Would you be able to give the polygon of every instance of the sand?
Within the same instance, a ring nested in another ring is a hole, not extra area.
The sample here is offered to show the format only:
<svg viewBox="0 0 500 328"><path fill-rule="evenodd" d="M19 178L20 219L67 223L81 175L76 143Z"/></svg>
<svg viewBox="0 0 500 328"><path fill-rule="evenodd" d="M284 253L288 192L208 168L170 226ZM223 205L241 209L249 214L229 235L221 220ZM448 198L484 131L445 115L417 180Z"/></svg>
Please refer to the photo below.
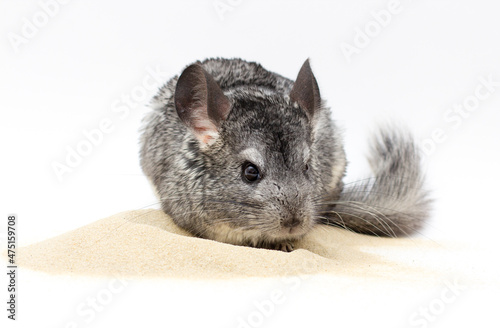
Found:
<svg viewBox="0 0 500 328"><path fill-rule="evenodd" d="M351 278L376 279L410 282L429 282L458 277L462 280L481 280L465 259L467 252L455 246L446 245L424 238L407 238L393 239L361 235L333 227L319 226L296 245L296 250L291 253L231 245L194 237L174 224L170 217L158 210L147 209L120 213L50 239L18 249L17 260L21 267L53 274L96 276L109 276L202 279L224 279L258 277L276 277L301 274L325 274Z"/></svg>

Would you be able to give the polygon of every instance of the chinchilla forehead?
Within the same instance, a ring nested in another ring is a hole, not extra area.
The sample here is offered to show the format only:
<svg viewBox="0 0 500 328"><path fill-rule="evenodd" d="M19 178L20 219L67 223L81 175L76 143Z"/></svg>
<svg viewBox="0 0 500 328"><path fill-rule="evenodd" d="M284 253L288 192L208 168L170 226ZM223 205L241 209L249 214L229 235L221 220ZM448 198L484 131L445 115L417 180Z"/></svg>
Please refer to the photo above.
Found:
<svg viewBox="0 0 500 328"><path fill-rule="evenodd" d="M232 109L224 125L224 134L231 147L236 152L245 154L245 149L252 149L252 153L258 152L267 159L278 156L284 160L286 165L296 161L304 161L308 159L311 142L311 128L306 115L298 106L294 106L287 97L272 95L253 97L245 95L244 99L238 97L232 98Z"/></svg>

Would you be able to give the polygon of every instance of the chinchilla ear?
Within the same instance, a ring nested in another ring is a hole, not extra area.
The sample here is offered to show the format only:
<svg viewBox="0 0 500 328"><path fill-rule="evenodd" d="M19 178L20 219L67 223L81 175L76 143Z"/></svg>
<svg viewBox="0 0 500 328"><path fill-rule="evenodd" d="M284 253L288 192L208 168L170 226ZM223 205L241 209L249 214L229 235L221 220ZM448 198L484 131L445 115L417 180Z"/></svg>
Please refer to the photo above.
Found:
<svg viewBox="0 0 500 328"><path fill-rule="evenodd" d="M212 144L218 138L218 130L223 120L225 120L230 110L230 103L228 99L224 94L211 75L206 72L199 64L194 64L187 67L180 76L177 82L174 98L176 110L181 120L192 130L194 134L203 146Z"/></svg>
<svg viewBox="0 0 500 328"><path fill-rule="evenodd" d="M302 66L299 72L290 94L291 100L297 102L301 108L305 111L307 115L310 120L314 117L315 112L317 112L321 105L321 100L318 86L315 78L312 71L309 63L309 59L307 59Z"/></svg>

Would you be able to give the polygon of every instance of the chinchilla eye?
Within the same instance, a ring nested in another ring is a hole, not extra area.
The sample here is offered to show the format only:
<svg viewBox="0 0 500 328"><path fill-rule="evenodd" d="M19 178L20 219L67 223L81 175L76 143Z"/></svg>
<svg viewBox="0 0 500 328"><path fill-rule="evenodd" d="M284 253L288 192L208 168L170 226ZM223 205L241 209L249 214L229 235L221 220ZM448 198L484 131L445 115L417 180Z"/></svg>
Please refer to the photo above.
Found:
<svg viewBox="0 0 500 328"><path fill-rule="evenodd" d="M304 173L305 172L308 172L309 168L309 165L306 163L303 168Z"/></svg>
<svg viewBox="0 0 500 328"><path fill-rule="evenodd" d="M243 164L242 169L242 176L244 181L250 183L258 181L261 177L260 173L256 165L253 164L249 162L247 162Z"/></svg>

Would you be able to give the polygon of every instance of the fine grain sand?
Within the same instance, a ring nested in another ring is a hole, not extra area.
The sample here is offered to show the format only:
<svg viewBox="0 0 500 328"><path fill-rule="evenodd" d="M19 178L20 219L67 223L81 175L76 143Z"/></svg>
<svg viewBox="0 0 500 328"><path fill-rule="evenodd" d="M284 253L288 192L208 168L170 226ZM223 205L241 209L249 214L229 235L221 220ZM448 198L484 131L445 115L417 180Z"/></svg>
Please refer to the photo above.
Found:
<svg viewBox="0 0 500 328"><path fill-rule="evenodd" d="M302 274L327 274L350 278L377 279L415 283L424 281L429 282L460 275L460 279L469 279L466 265L456 266L464 261L464 253L460 249L440 244L425 238L403 238L395 239L367 236L332 227L320 226L307 235L305 239L295 245L297 249L291 253L231 245L194 237L174 224L170 217L158 210L139 210L120 213L50 239L18 249L17 262L22 267L53 274L197 279L219 279L257 277L275 277Z"/></svg>

